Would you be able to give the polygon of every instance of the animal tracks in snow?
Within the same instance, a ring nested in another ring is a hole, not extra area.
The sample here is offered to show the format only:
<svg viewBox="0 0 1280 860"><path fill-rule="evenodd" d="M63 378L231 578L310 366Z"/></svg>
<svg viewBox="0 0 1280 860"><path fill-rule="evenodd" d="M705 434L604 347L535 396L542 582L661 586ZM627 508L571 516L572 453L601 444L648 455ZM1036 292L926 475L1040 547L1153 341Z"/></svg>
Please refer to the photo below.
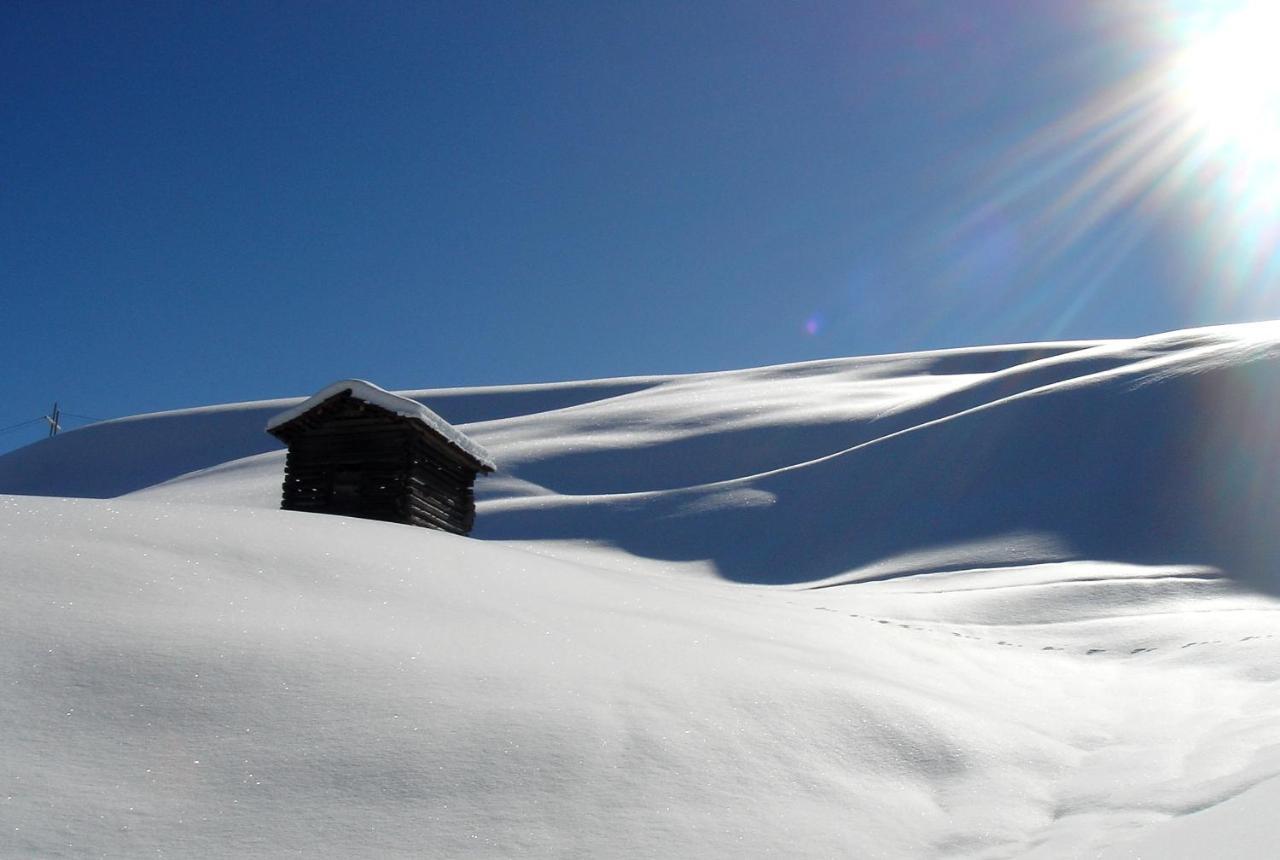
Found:
<svg viewBox="0 0 1280 860"><path fill-rule="evenodd" d="M1027 645L1001 638L985 637L962 631L945 629L939 626L914 624L890 619L878 618L829 607L812 607L817 611L841 613L864 622L938 635L947 635L951 637L985 643L1000 647L1025 648L1047 652L1078 653L1087 656L1111 654L1129 657L1152 654L1160 649L1156 646L1131 648L1127 650L1092 647L1046 645L1042 646ZM1251 641L1275 638L1276 634L1256 634L1237 638L1192 641L1179 646L1177 650L1208 646L1219 646L1237 644Z"/></svg>

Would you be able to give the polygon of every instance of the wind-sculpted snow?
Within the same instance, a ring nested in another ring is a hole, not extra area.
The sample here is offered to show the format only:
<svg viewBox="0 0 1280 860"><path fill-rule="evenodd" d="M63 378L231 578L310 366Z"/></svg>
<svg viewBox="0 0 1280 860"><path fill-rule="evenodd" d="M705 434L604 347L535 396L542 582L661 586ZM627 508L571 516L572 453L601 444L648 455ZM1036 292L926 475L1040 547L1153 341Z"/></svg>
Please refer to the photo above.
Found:
<svg viewBox="0 0 1280 860"><path fill-rule="evenodd" d="M709 562L720 575L743 581L783 583L877 575L915 570L911 558L924 550L961 544L982 545L952 564L977 564L1095 558L1158 564L1199 563L1220 566L1256 588L1277 589L1270 562L1278 550L1275 523L1279 517L1280 367L1271 327L1139 341L1126 350L1105 346L1006 372L1022 385L974 381L1005 396L938 418L937 400L905 408L930 419L819 459L755 476L672 492L584 496L533 494L491 499L482 506L481 535L512 540L603 541L643 557ZM937 399L961 399L966 389L956 388ZM1074 361L1081 373L1063 372Z"/></svg>
<svg viewBox="0 0 1280 860"><path fill-rule="evenodd" d="M1000 857L1271 856L1275 826L1259 814L1280 787L1280 529L1280 328L1253 324L1132 340L989 348L827 361L732 372L412 394L490 449L503 471L479 482L478 541L381 523L277 511L284 452L260 428L288 400L148 415L92 426L0 458L0 492L123 498L0 497L0 753L8 782L0 800L0 856L769 856Z"/></svg>
<svg viewBox="0 0 1280 860"><path fill-rule="evenodd" d="M416 394L450 419L473 418L464 429L498 457L503 473L479 482L479 538L546 544L548 551L606 545L646 558L700 564L727 579L766 583L798 583L892 575L941 565L936 554L957 543L980 547L951 565L1099 558L1142 563L1217 565L1257 587L1273 589L1268 563L1277 549L1277 436L1280 382L1274 326L1256 325L1182 332L1130 341L977 349L829 361L732 372L508 389ZM281 401L144 416L91 427L0 458L0 491L102 496L125 488L153 498L275 507L283 452L261 429L262 418L279 410Z"/></svg>
<svg viewBox="0 0 1280 860"><path fill-rule="evenodd" d="M9 856L175 854L189 856L769 856L1009 857L1082 855L1147 832L1140 829L1238 796L1280 773L1277 679L1276 601L1223 588L1213 571L1078 563L945 574L847 589L802 592L735 588L704 580L609 572L423 530L274 511L164 502L0 498L0 645L6 798L0 809L0 853Z"/></svg>
<svg viewBox="0 0 1280 860"><path fill-rule="evenodd" d="M107 498L150 487L185 474L281 448L280 443L263 431L268 419L306 399L302 397L141 415L90 425L0 456L0 493ZM506 417L618 396L654 385L660 378L627 379L454 390L429 390L405 392L408 397L428 401L441 416L455 424Z"/></svg>

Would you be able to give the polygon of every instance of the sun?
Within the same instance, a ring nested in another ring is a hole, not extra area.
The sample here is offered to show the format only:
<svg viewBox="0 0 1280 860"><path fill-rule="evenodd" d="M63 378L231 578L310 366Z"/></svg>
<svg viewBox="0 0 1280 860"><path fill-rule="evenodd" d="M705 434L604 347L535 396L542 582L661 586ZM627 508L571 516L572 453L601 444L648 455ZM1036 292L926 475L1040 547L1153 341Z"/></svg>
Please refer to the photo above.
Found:
<svg viewBox="0 0 1280 860"><path fill-rule="evenodd" d="M1187 15L1180 30L1184 44L1173 64L1174 87L1192 122L1208 144L1233 150L1233 155L1271 160L1280 158L1280 54L1275 41L1280 34L1280 3L1268 0L1239 3L1203 3L1203 11Z"/></svg>
<svg viewBox="0 0 1280 860"><path fill-rule="evenodd" d="M1107 284L1140 242L1158 241L1176 257L1169 265L1188 266L1196 274L1182 299L1208 314L1262 317L1280 314L1280 0L1108 0L1098 19L1100 42L1132 50L1130 63L1068 111L1029 129L1016 145L1001 153L988 178L977 187L971 207L957 223L979 221L987 211L1008 212L1018 219L1027 257L1038 273L1066 263L1082 286L1079 301L1064 313L1062 324L1098 289Z"/></svg>

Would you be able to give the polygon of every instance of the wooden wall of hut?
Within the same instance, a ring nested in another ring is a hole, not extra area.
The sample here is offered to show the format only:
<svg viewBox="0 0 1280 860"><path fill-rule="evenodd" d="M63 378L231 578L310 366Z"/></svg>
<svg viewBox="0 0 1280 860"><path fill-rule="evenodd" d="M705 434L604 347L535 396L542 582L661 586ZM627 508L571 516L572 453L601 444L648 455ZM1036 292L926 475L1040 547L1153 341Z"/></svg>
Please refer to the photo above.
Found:
<svg viewBox="0 0 1280 860"><path fill-rule="evenodd" d="M474 468L445 443L419 424L349 397L338 397L293 421L285 428L289 450L286 461L282 508L292 510L330 513L430 527L458 534L468 534L474 523Z"/></svg>

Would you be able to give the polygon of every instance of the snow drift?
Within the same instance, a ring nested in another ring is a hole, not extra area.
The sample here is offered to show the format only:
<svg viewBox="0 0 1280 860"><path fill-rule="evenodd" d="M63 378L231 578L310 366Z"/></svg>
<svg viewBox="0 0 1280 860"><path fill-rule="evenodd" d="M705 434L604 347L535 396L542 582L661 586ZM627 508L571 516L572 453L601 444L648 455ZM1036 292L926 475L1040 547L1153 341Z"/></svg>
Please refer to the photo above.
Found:
<svg viewBox="0 0 1280 860"><path fill-rule="evenodd" d="M491 450L503 471L478 483L477 540L370 522L277 511L284 451L261 427L297 399L143 415L84 428L0 457L0 570L9 596L0 619L6 790L0 804L0 852L7 855L500 856L1118 856L1267 855L1268 825L1253 814L1280 786L1276 619L1280 327L1259 323L1122 341L1023 345L815 362L734 372L411 394Z"/></svg>

